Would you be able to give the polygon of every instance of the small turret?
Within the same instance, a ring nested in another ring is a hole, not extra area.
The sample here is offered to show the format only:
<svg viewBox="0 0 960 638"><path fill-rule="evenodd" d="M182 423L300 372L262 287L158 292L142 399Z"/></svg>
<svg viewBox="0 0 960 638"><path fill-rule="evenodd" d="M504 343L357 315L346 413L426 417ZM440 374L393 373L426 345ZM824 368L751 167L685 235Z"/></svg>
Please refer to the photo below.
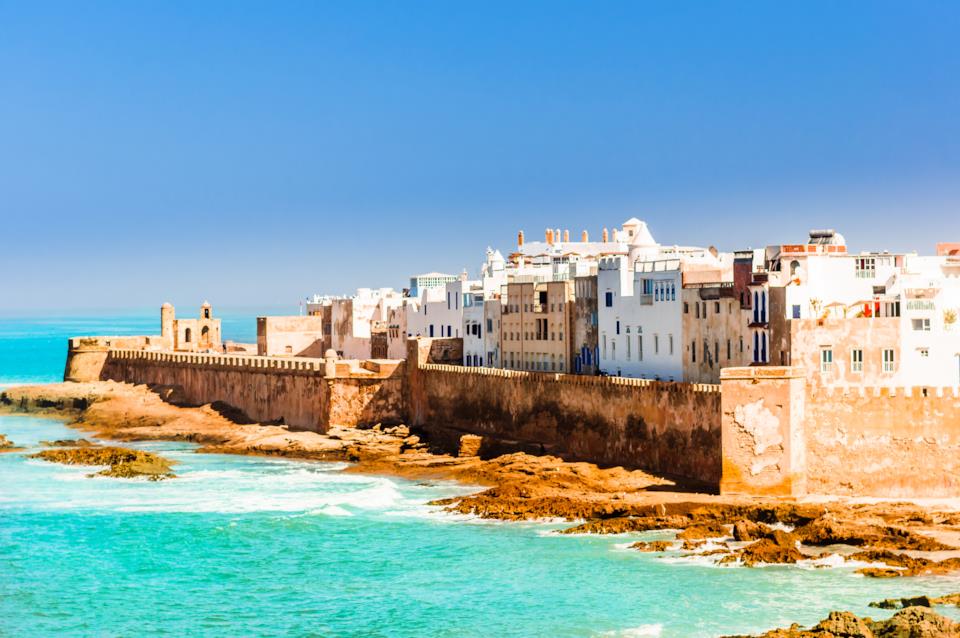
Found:
<svg viewBox="0 0 960 638"><path fill-rule="evenodd" d="M609 241L609 233L607 228L604 228L602 232L602 241L605 243Z"/></svg>
<svg viewBox="0 0 960 638"><path fill-rule="evenodd" d="M175 343L174 341L175 333L174 327L175 323L175 309L170 303L166 302L161 305L161 339L164 349L173 350Z"/></svg>
<svg viewBox="0 0 960 638"><path fill-rule="evenodd" d="M583 229L581 237L581 241L585 243L589 241L589 238L588 231Z"/></svg>
<svg viewBox="0 0 960 638"><path fill-rule="evenodd" d="M521 229L518 233L518 248L522 248L524 244L524 233Z"/></svg>
<svg viewBox="0 0 960 638"><path fill-rule="evenodd" d="M563 233L563 241L567 244L570 240L570 233L568 229L565 229Z"/></svg>

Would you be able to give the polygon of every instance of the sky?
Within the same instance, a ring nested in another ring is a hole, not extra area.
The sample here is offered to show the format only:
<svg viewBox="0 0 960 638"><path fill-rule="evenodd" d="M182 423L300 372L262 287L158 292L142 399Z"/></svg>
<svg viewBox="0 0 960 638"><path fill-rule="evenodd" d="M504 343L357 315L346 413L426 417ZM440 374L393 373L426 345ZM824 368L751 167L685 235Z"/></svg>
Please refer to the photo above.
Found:
<svg viewBox="0 0 960 638"><path fill-rule="evenodd" d="M634 216L644 219L659 242L735 249L804 241L810 228L837 228L853 250L934 250L936 242L960 239L960 2L652 2L361 2L54 2L0 2L0 314L155 307L165 300L192 307L207 298L217 307L290 306L311 293L344 294L358 287L405 286L413 273L435 270L476 274L488 245L509 252L520 229L538 239L549 226L598 234Z"/></svg>

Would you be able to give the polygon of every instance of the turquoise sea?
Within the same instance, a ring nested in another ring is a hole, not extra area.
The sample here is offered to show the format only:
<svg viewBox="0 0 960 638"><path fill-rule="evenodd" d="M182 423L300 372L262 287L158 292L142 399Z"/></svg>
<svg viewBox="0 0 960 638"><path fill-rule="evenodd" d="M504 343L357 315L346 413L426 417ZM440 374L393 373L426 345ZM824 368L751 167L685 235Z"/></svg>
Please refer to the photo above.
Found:
<svg viewBox="0 0 960 638"><path fill-rule="evenodd" d="M551 524L489 522L446 514L424 503L466 489L450 483L416 483L391 478L343 474L339 464L195 454L190 444L161 442L141 445L177 460L178 479L161 482L86 477L90 468L65 467L27 459L24 453L0 454L0 636L714 636L817 621L837 607L881 617L890 613L867 608L868 601L887 597L960 591L960 578L873 580L854 575L849 567L782 566L752 569L714 566L705 559L643 554L624 548L635 539L670 537L665 533L614 537L558 536ZM155 333L158 318L153 314L101 317L0 319L0 385L60 380L67 335ZM43 440L78 436L58 421L23 416L0 416L0 433L32 450ZM253 340L253 315L225 317L225 338Z"/></svg>

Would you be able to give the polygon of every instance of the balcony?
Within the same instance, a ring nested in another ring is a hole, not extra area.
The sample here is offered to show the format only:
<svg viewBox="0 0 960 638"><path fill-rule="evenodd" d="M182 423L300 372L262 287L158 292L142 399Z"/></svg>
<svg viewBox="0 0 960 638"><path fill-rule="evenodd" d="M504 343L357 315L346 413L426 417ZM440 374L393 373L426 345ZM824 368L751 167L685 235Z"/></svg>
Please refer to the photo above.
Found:
<svg viewBox="0 0 960 638"><path fill-rule="evenodd" d="M653 294L643 294L639 295L639 305L653 305Z"/></svg>

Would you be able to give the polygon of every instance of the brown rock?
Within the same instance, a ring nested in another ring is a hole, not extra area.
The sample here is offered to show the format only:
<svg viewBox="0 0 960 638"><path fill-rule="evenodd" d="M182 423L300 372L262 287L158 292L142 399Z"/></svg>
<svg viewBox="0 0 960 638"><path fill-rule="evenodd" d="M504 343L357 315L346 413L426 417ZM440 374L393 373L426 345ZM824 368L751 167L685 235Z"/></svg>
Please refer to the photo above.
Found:
<svg viewBox="0 0 960 638"><path fill-rule="evenodd" d="M832 611L824 621L809 629L804 629L794 623L790 628L773 630L760 635L756 638L957 638L960 634L960 624L939 615L925 607L909 607L898 612L890 620L874 621L869 618L860 618L849 612L843 611ZM725 638L746 638L742 636L729 636Z"/></svg>
<svg viewBox="0 0 960 638"><path fill-rule="evenodd" d="M934 604L945 605L951 605L960 607L960 592L956 593L950 594L944 596L933 598L932 601Z"/></svg>
<svg viewBox="0 0 960 638"><path fill-rule="evenodd" d="M806 544L819 546L835 544L842 544L889 549L906 549L928 551L950 550L954 548L933 539L900 527L879 525L849 520L843 520L829 514L821 517L795 530L795 534Z"/></svg>
<svg viewBox="0 0 960 638"><path fill-rule="evenodd" d="M690 525L677 534L677 539L692 540L703 540L711 538L717 538L726 537L727 533L723 525L716 523L706 523L702 524Z"/></svg>
<svg viewBox="0 0 960 638"><path fill-rule="evenodd" d="M757 540L768 536L771 531L770 527L763 523L759 523L748 520L740 520L733 524L733 537L735 541L747 542Z"/></svg>
<svg viewBox="0 0 960 638"><path fill-rule="evenodd" d="M779 544L775 541L768 538L764 538L750 544L743 548L727 555L719 562L723 564L735 562L739 559L744 566L751 567L761 564L793 564L806 557L794 546L789 544Z"/></svg>
<svg viewBox="0 0 960 638"><path fill-rule="evenodd" d="M639 541L630 545L630 549L634 549L643 552L661 552L668 551L672 544L670 541L653 541L647 542L643 541Z"/></svg>
<svg viewBox="0 0 960 638"><path fill-rule="evenodd" d="M822 634L846 638L874 638L874 634L869 625L867 620L861 619L850 612L844 611L832 611L828 617L813 628L813 632L819 632Z"/></svg>
<svg viewBox="0 0 960 638"><path fill-rule="evenodd" d="M467 434L460 437L459 442L458 457L474 457L479 456L479 454L483 440L482 436Z"/></svg>
<svg viewBox="0 0 960 638"><path fill-rule="evenodd" d="M880 578L923 575L937 575L948 574L960 571L960 558L950 558L939 562L921 557L913 557L906 554L900 554L887 550L871 550L853 554L848 558L855 560L884 563L890 567L886 568L861 568L856 571L867 576Z"/></svg>
<svg viewBox="0 0 960 638"><path fill-rule="evenodd" d="M906 608L898 612L889 620L871 623L874 634L877 638L957 638L960 634L960 624L937 614L928 608L915 606Z"/></svg>

